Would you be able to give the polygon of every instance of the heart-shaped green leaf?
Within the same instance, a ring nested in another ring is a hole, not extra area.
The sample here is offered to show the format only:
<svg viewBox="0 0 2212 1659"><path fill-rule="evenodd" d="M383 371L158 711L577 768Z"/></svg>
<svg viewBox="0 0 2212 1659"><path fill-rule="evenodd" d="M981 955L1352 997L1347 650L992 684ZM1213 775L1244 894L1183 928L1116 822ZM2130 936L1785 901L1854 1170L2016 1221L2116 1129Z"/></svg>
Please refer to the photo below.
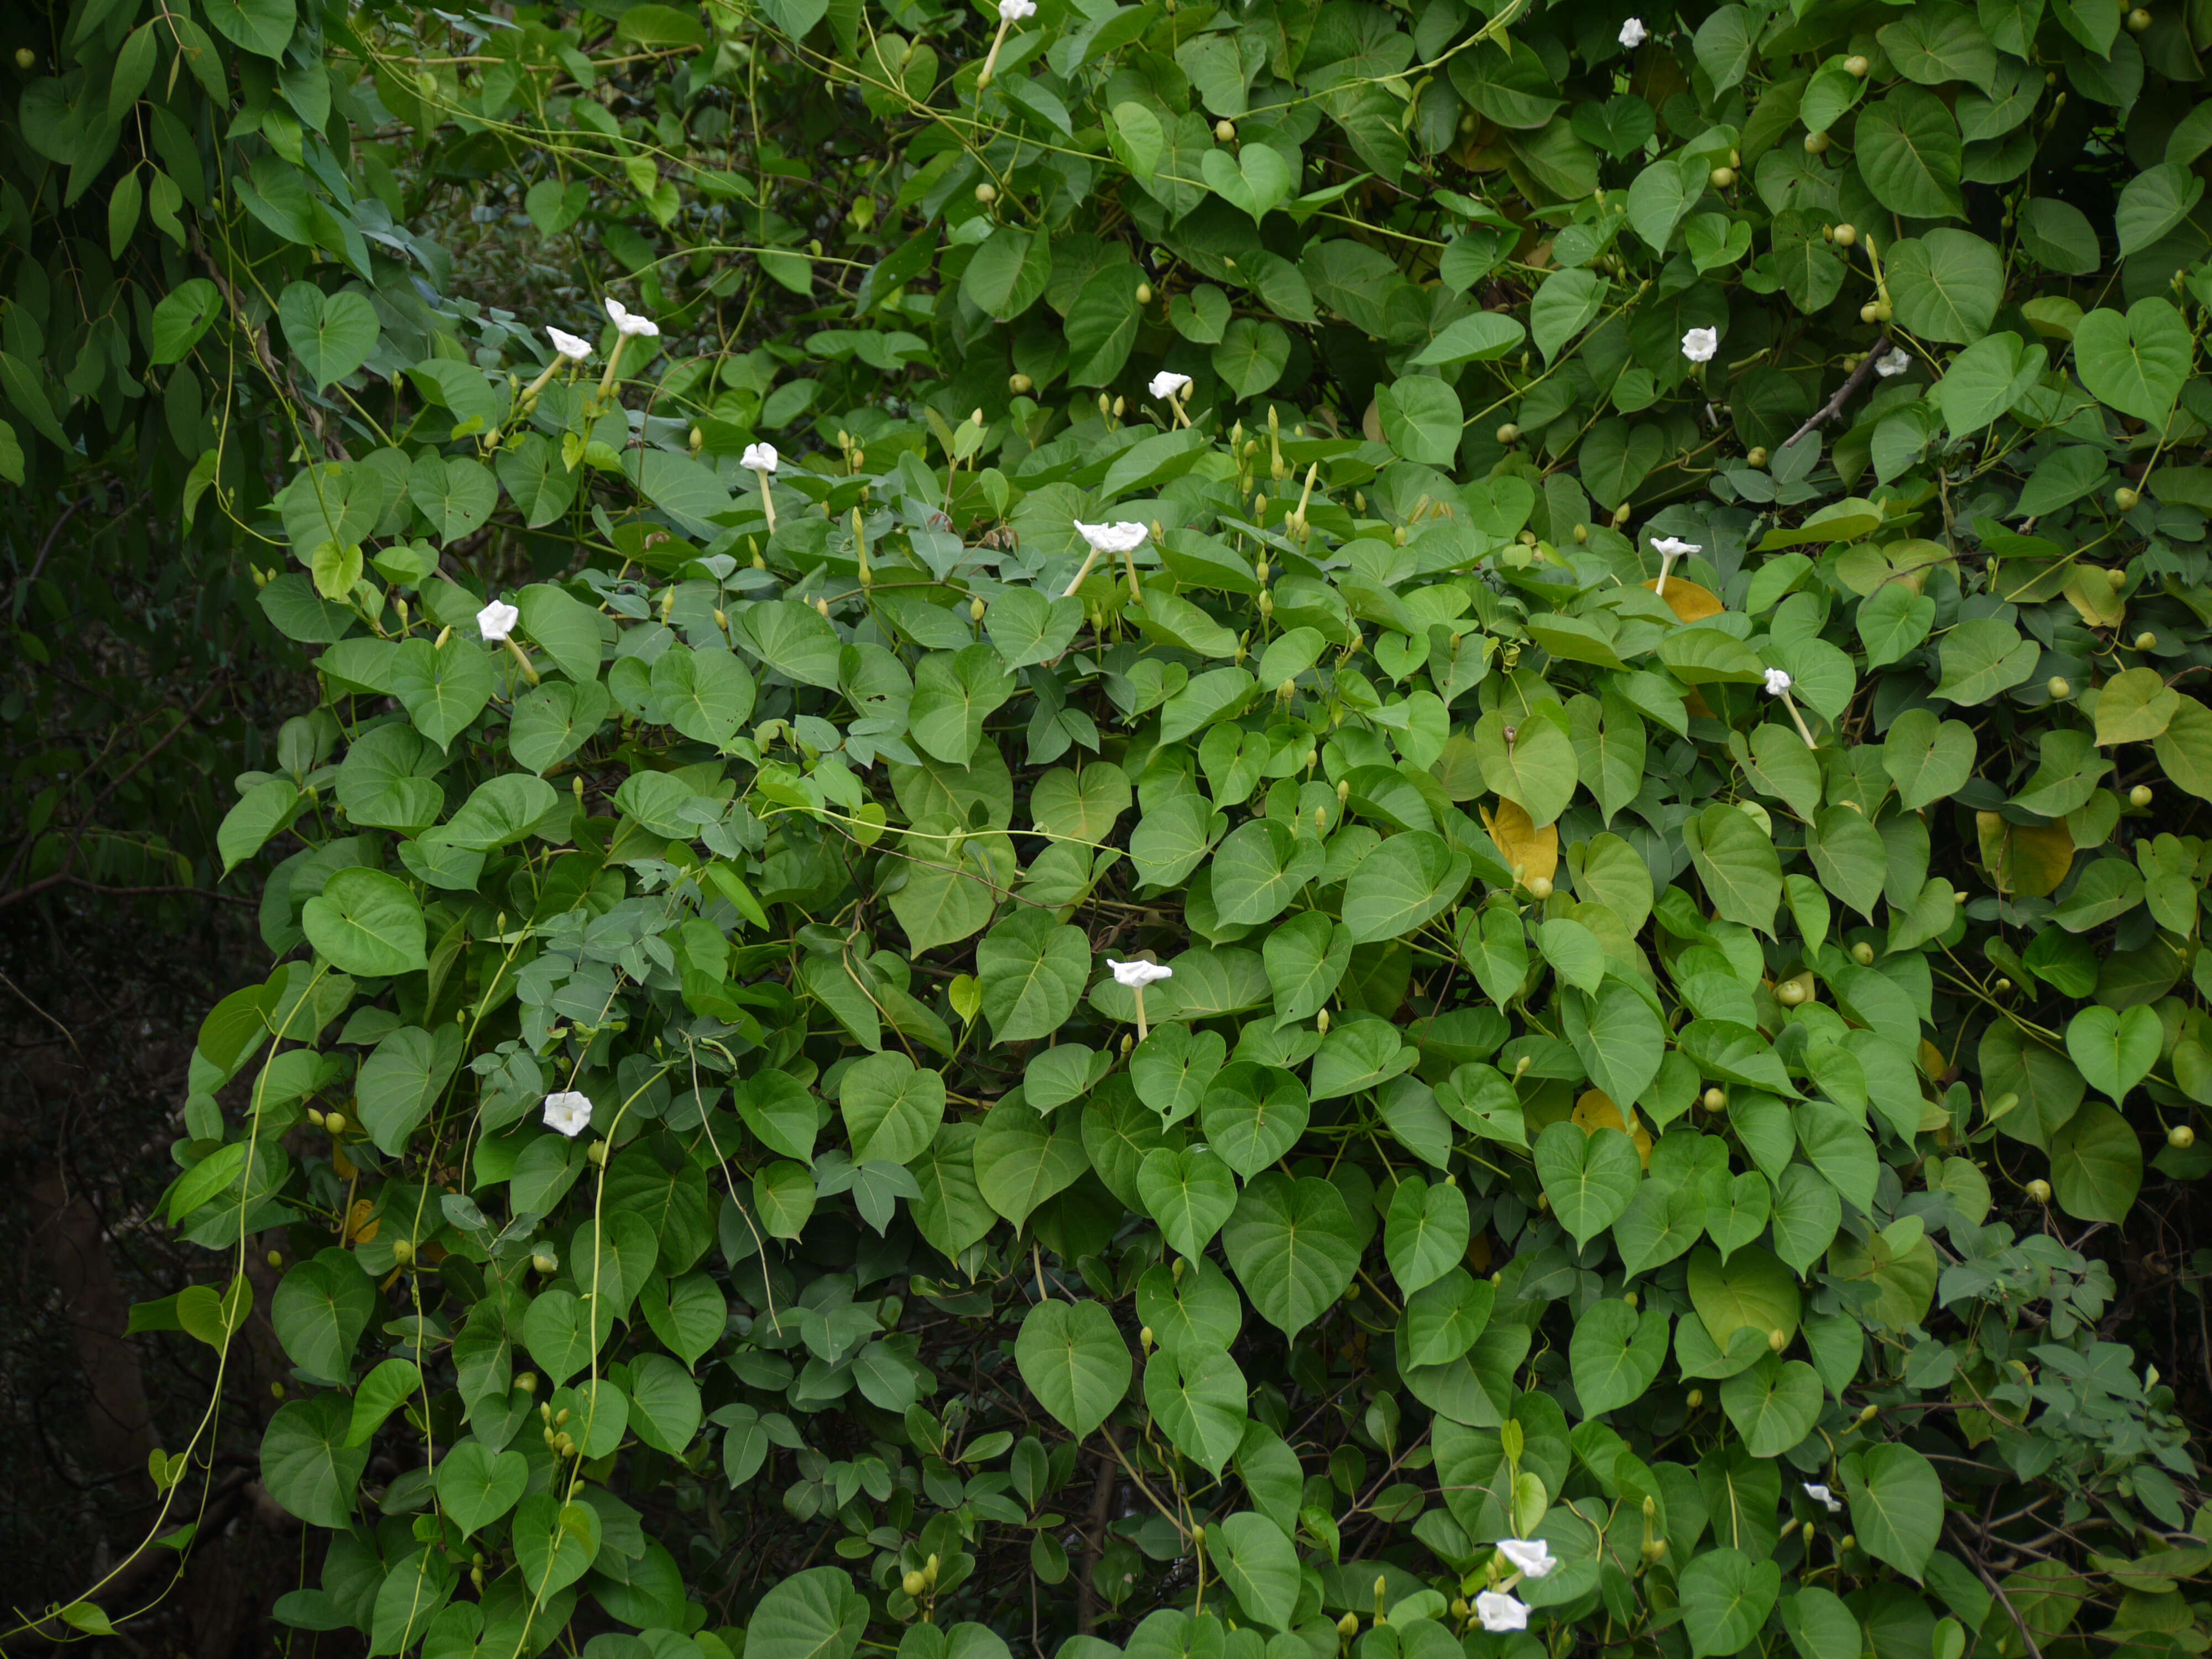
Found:
<svg viewBox="0 0 2212 1659"><path fill-rule="evenodd" d="M1051 1299L1034 1305L1025 1317L1015 1346L1016 1364L1034 1396L1079 1440L1092 1433L1124 1397L1133 1371L1129 1352L1109 1310L1093 1300L1073 1304Z"/></svg>
<svg viewBox="0 0 2212 1659"><path fill-rule="evenodd" d="M1225 149L1206 149L1200 164L1201 174L1207 186L1228 203L1250 215L1256 222L1289 198L1296 184L1291 168L1279 151L1261 142L1245 143L1233 158Z"/></svg>
<svg viewBox="0 0 2212 1659"><path fill-rule="evenodd" d="M1755 1365L1725 1382L1722 1389L1722 1405L1753 1457L1777 1457L1802 1440L1818 1420L1824 1396L1819 1376L1809 1364L1770 1354Z"/></svg>
<svg viewBox="0 0 2212 1659"><path fill-rule="evenodd" d="M1570 1343L1570 1359L1576 1395L1585 1416L1594 1416L1632 1404L1642 1397L1657 1376L1668 1352L1670 1319L1656 1306L1639 1311L1620 1299L1597 1303L1576 1325Z"/></svg>
<svg viewBox="0 0 2212 1659"><path fill-rule="evenodd" d="M2155 1011L2142 1005L2121 1012L2100 1006L2082 1009L2069 1024L2066 1034L2067 1052L2090 1085L2117 1103L2146 1078L2157 1061L2162 1043L2162 1024Z"/></svg>
<svg viewBox="0 0 2212 1659"><path fill-rule="evenodd" d="M497 1452L471 1437L454 1446L439 1463L436 1480L439 1504L447 1516L461 1528L464 1534L471 1534L507 1512L522 1496L527 1485L528 1464L522 1453L512 1449Z"/></svg>
<svg viewBox="0 0 2212 1659"><path fill-rule="evenodd" d="M1158 1148L1147 1153L1139 1169L1137 1181L1139 1198L1146 1212L1158 1223L1170 1248L1186 1259L1200 1255L1234 1209L1237 1198L1237 1184L1228 1164L1206 1148Z"/></svg>
<svg viewBox="0 0 2212 1659"><path fill-rule="evenodd" d="M1588 1132L1571 1121L1561 1121L1546 1127L1535 1147L1535 1168L1558 1219L1581 1247L1620 1218L1633 1200L1641 1175L1641 1159L1635 1146L1626 1134L1611 1127Z"/></svg>

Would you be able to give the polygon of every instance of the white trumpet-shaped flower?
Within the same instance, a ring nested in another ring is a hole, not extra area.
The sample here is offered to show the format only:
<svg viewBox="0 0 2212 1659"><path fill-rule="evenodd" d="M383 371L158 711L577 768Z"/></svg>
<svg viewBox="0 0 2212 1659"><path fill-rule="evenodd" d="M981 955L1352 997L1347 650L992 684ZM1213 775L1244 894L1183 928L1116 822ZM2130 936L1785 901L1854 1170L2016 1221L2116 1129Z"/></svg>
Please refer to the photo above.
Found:
<svg viewBox="0 0 2212 1659"><path fill-rule="evenodd" d="M1782 669L1769 667L1765 672L1764 689L1769 696L1780 696L1790 690L1794 684L1793 677Z"/></svg>
<svg viewBox="0 0 2212 1659"><path fill-rule="evenodd" d="M1905 373L1911 366L1911 357L1905 349L1899 347L1876 359L1874 365L1876 374L1882 378L1893 378Z"/></svg>
<svg viewBox="0 0 2212 1659"><path fill-rule="evenodd" d="M1618 38L1620 45L1626 48L1633 49L1643 44L1649 37L1649 28L1640 18L1630 17L1622 26Z"/></svg>
<svg viewBox="0 0 2212 1659"><path fill-rule="evenodd" d="M774 473L780 468L780 456L774 446L767 443L755 443L746 447L740 458L740 466L748 471Z"/></svg>
<svg viewBox="0 0 2212 1659"><path fill-rule="evenodd" d="M1173 969L1162 964L1143 961L1115 962L1109 958L1108 964L1118 986L1140 992L1149 985L1173 978Z"/></svg>
<svg viewBox="0 0 2212 1659"><path fill-rule="evenodd" d="M480 610L476 619L481 637L488 643L501 643L507 641L520 618L518 607L503 601L493 600Z"/></svg>
<svg viewBox="0 0 2212 1659"><path fill-rule="evenodd" d="M549 326L546 331L559 357L564 360L578 363L586 362L593 354L593 346L590 342L556 327Z"/></svg>
<svg viewBox="0 0 2212 1659"><path fill-rule="evenodd" d="M1148 385L1150 395L1156 398L1177 398L1193 385L1193 380L1189 375L1164 371L1154 374Z"/></svg>
<svg viewBox="0 0 2212 1659"><path fill-rule="evenodd" d="M1655 538L1651 544L1653 550L1669 560L1702 552L1702 544L1691 544L1674 537Z"/></svg>
<svg viewBox="0 0 2212 1659"><path fill-rule="evenodd" d="M1474 1609L1484 1629L1493 1633L1524 1631L1528 1626L1529 1609L1518 1597L1499 1592L1486 1590L1477 1595Z"/></svg>
<svg viewBox="0 0 2212 1659"><path fill-rule="evenodd" d="M1146 526L1139 522L1124 521L1109 524L1087 524L1077 520L1073 526L1095 552L1111 554L1131 552L1143 544L1149 532Z"/></svg>
<svg viewBox="0 0 2212 1659"><path fill-rule="evenodd" d="M1821 1504L1832 1514L1842 1513L1844 1504L1835 1498L1831 1489L1825 1485L1814 1483L1802 1483L1802 1487L1807 1495Z"/></svg>
<svg viewBox="0 0 2212 1659"><path fill-rule="evenodd" d="M1702 363L1711 361L1717 352L1718 335L1716 327L1691 328L1682 337L1681 349L1683 356L1691 362Z"/></svg>
<svg viewBox="0 0 2212 1659"><path fill-rule="evenodd" d="M1035 0L999 0L997 9L999 17L1002 21L1010 23L1024 21L1035 15L1037 10Z"/></svg>
<svg viewBox="0 0 2212 1659"><path fill-rule="evenodd" d="M1544 1540L1499 1540L1497 1548L1514 1567L1528 1577L1538 1580L1548 1575L1559 1564Z"/></svg>
<svg viewBox="0 0 2212 1659"><path fill-rule="evenodd" d="M606 313L623 337L658 337L660 331L657 325L644 316L630 312L618 301L610 297L604 301Z"/></svg>
<svg viewBox="0 0 2212 1659"><path fill-rule="evenodd" d="M543 1120L545 1125L566 1137L573 1139L590 1125L593 1105L586 1094L575 1091L565 1091L549 1094L544 1100Z"/></svg>

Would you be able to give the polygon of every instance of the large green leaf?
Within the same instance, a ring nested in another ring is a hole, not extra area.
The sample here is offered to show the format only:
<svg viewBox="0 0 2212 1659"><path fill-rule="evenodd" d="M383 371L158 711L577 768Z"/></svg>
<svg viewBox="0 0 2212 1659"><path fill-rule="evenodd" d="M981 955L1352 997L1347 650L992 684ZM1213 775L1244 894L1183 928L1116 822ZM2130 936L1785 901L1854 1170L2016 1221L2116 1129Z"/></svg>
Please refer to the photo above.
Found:
<svg viewBox="0 0 2212 1659"><path fill-rule="evenodd" d="M1059 923L1050 911L1030 908L1019 911L993 929L977 946L976 959L984 1013L991 1022L996 1041L1006 1042L1045 1036L1058 1029L1075 1009L1091 966L1089 944L1081 929Z"/></svg>
<svg viewBox="0 0 2212 1659"><path fill-rule="evenodd" d="M1128 1348L1109 1311L1099 1302L1039 1301L1025 1316L1014 1348L1017 1364L1031 1393L1079 1441L1094 1431L1125 1396L1133 1371Z"/></svg>
<svg viewBox="0 0 2212 1659"><path fill-rule="evenodd" d="M1343 919L1354 945L1391 939L1410 933L1450 906L1464 890L1473 870L1468 854L1453 850L1439 836L1417 830L1390 836L1372 849L1352 872L1345 889Z"/></svg>
<svg viewBox="0 0 2212 1659"><path fill-rule="evenodd" d="M341 1529L351 1524L360 1480L370 1457L370 1446L348 1444L352 1408L345 1397L334 1392L283 1404L272 1417L262 1439L260 1459L262 1484L276 1501L292 1514L313 1525Z"/></svg>
<svg viewBox="0 0 2212 1659"><path fill-rule="evenodd" d="M1685 824L1683 833L1698 873L1716 910L1724 919L1771 933L1782 894L1782 872L1773 842L1747 814L1730 805L1716 804Z"/></svg>
<svg viewBox="0 0 2212 1659"><path fill-rule="evenodd" d="M382 872L356 866L339 871L330 878L321 894L307 901L301 922L309 941L332 965L345 973L385 978L426 967L426 924L422 906L408 885Z"/></svg>
<svg viewBox="0 0 2212 1659"><path fill-rule="evenodd" d="M1535 1149L1535 1169L1558 1220L1581 1246L1614 1224L1628 1208L1640 1180L1641 1164L1634 1143L1619 1130L1606 1127L1588 1132L1573 1122L1552 1123L1539 1138Z"/></svg>
<svg viewBox="0 0 2212 1659"><path fill-rule="evenodd" d="M748 1622L746 1647L755 1659L850 1659L859 1645L870 1616L867 1601L854 1591L849 1574L842 1568L825 1565L802 1571L776 1583L762 1599Z"/></svg>
<svg viewBox="0 0 2212 1659"><path fill-rule="evenodd" d="M1270 1170L1245 1187L1222 1237L1231 1264L1256 1311L1288 1336L1294 1336L1325 1312L1350 1283L1358 1263L1360 1239L1342 1197L1330 1182L1313 1177L1295 1178Z"/></svg>
<svg viewBox="0 0 2212 1659"><path fill-rule="evenodd" d="M1209 1547L1223 1581L1252 1619L1280 1632L1290 1627L1298 1599L1300 1581L1298 1557L1289 1540L1273 1521L1255 1512L1232 1513L1209 1530Z"/></svg>
<svg viewBox="0 0 2212 1659"><path fill-rule="evenodd" d="M1921 1453L1900 1443L1886 1442L1844 1458L1839 1466L1849 1501L1853 1527L1863 1549L1917 1581L1922 1577L1941 1534L1944 1506L1942 1486L1932 1465Z"/></svg>
<svg viewBox="0 0 2212 1659"><path fill-rule="evenodd" d="M1751 1643L1771 1611L1780 1587L1781 1570L1771 1559L1756 1563L1737 1548L1722 1547L1705 1551L1682 1567L1678 1582L1679 1601L1693 1659L1720 1659L1740 1652Z"/></svg>
<svg viewBox="0 0 2212 1659"><path fill-rule="evenodd" d="M1964 211L1959 189L1961 175L1962 143L1956 121L1942 99L1918 87L1903 85L1860 112L1854 142L1860 170L1875 198L1883 206L1905 217L1926 219L1952 216Z"/></svg>
<svg viewBox="0 0 2212 1659"><path fill-rule="evenodd" d="M1608 1299L1597 1303L1576 1324L1570 1343L1570 1359L1576 1395L1585 1416L1595 1416L1631 1405L1643 1397L1656 1377L1667 1357L1670 1322L1666 1311L1656 1307L1638 1310L1623 1301Z"/></svg>
<svg viewBox="0 0 2212 1659"><path fill-rule="evenodd" d="M1812 1431L1820 1416L1824 1397L1820 1378L1809 1364L1770 1354L1755 1365L1725 1382L1721 1391L1723 1406L1753 1457L1776 1457L1796 1445Z"/></svg>

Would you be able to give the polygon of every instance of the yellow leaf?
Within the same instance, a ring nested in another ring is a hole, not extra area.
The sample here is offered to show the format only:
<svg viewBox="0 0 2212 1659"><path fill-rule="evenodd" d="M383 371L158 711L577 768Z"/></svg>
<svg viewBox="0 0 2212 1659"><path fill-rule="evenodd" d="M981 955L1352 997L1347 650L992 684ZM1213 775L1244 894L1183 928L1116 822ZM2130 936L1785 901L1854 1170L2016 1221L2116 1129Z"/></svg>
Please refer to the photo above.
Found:
<svg viewBox="0 0 2212 1659"><path fill-rule="evenodd" d="M354 1202L349 1212L347 1231L349 1242L357 1244L373 1243L380 1231L380 1218L372 1218L374 1206L371 1200L361 1198Z"/></svg>
<svg viewBox="0 0 2212 1659"><path fill-rule="evenodd" d="M1536 829L1526 811L1516 802L1501 799L1494 813L1487 808L1480 809L1486 826L1510 866L1518 869L1523 884L1539 878L1555 879L1559 860L1559 834L1555 824Z"/></svg>
<svg viewBox="0 0 2212 1659"><path fill-rule="evenodd" d="M1980 853L1993 882L2002 892L2021 897L2047 896L2065 879L2075 851L2071 836L2063 822L2042 826L2010 824L1996 812L1983 811L1976 814Z"/></svg>
<svg viewBox="0 0 2212 1659"><path fill-rule="evenodd" d="M2118 628L2124 619L2125 606L2104 569L2077 566L2065 586L2064 597L2087 625L2094 628Z"/></svg>
<svg viewBox="0 0 2212 1659"><path fill-rule="evenodd" d="M1717 614L1725 609L1719 597L1698 584L1670 574L1662 591L1655 579L1644 586L1661 595L1681 622L1688 624Z"/></svg>

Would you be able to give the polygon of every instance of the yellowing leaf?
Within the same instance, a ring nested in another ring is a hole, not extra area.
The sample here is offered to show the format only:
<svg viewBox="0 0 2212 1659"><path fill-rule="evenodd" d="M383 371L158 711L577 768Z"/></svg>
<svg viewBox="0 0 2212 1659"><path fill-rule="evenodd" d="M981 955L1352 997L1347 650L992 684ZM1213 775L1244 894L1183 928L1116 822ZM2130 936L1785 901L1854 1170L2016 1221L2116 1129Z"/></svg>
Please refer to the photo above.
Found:
<svg viewBox="0 0 2212 1659"><path fill-rule="evenodd" d="M1656 578L1644 586L1660 595L1684 623L1694 623L1719 613L1726 609L1718 596L1698 584L1670 575L1662 591Z"/></svg>
<svg viewBox="0 0 2212 1659"><path fill-rule="evenodd" d="M2075 852L2072 836L2062 822L2039 827L2009 824L1997 812L1978 812L1976 817L1982 859L2000 890L2018 897L2047 896L2064 880Z"/></svg>
<svg viewBox="0 0 2212 1659"><path fill-rule="evenodd" d="M1540 878L1549 881L1556 878L1559 850L1559 832L1554 823L1536 829L1527 811L1516 802L1501 799L1494 813L1488 808L1480 809L1484 823L1510 867L1519 870L1523 884Z"/></svg>
<svg viewBox="0 0 2212 1659"><path fill-rule="evenodd" d="M2077 566L2067 583L2063 595L2087 626L2094 628L2118 628L2124 618L2125 606L2103 569Z"/></svg>

